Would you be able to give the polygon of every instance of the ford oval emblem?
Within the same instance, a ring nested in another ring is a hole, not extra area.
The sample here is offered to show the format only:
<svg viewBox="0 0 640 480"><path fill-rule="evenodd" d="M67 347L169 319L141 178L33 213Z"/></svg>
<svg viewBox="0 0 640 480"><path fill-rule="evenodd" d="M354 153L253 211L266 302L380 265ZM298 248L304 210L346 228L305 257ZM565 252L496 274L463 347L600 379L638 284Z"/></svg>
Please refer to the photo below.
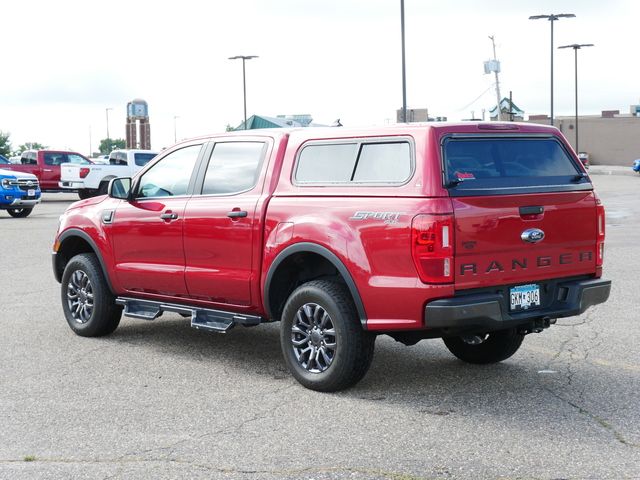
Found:
<svg viewBox="0 0 640 480"><path fill-rule="evenodd" d="M522 232L521 239L526 242L532 243L536 243L544 239L545 233L540 229L535 228L531 229L528 229Z"/></svg>

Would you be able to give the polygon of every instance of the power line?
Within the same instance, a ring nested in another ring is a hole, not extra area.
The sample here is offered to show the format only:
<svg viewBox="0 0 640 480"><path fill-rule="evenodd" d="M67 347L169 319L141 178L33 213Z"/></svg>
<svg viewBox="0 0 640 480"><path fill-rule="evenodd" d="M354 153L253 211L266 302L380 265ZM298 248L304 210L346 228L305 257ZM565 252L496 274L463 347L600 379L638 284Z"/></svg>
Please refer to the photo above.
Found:
<svg viewBox="0 0 640 480"><path fill-rule="evenodd" d="M459 111L466 111L469 107L475 103L482 97L490 90L494 87L494 84L491 84L487 89L483 91L480 95L471 102L458 110Z"/></svg>

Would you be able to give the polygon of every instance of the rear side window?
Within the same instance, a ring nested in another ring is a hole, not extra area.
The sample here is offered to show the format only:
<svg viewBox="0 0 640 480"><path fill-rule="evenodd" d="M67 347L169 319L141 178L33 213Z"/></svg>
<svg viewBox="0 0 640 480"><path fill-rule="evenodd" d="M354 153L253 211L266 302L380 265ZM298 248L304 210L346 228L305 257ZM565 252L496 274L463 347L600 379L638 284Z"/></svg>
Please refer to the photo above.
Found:
<svg viewBox="0 0 640 480"><path fill-rule="evenodd" d="M561 143L554 138L525 137L513 138L494 137L480 138L458 138L452 137L444 140L443 147L445 174L445 182L452 194L456 191L487 189L505 189L557 187L564 185L572 185L589 179L579 177L580 171Z"/></svg>
<svg viewBox="0 0 640 480"><path fill-rule="evenodd" d="M260 166L264 156L265 144L261 142L224 142L215 144L214 149L206 170L202 194L235 194L252 189L256 184L260 171Z"/></svg>
<svg viewBox="0 0 640 480"><path fill-rule="evenodd" d="M154 153L135 153L134 156L134 160L136 165L139 166L143 166L145 165L157 155Z"/></svg>
<svg viewBox="0 0 640 480"><path fill-rule="evenodd" d="M407 140L401 141L389 141L318 144L311 144L304 147L299 155L295 175L295 182L301 184L324 184L347 183L384 184L402 184L410 178L413 170L413 161L411 143Z"/></svg>

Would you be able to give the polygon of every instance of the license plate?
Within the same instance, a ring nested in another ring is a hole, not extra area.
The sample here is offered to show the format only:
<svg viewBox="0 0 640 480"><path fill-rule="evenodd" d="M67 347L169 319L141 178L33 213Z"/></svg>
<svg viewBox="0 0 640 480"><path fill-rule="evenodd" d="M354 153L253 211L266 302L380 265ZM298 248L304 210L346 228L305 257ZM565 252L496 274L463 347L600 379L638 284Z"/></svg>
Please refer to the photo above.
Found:
<svg viewBox="0 0 640 480"><path fill-rule="evenodd" d="M35 189L30 189L27 191L27 195L30 197L36 196L35 195Z"/></svg>
<svg viewBox="0 0 640 480"><path fill-rule="evenodd" d="M510 289L510 310L524 310L541 305L540 300L540 289L538 284L530 284L528 285L523 285L514 287Z"/></svg>

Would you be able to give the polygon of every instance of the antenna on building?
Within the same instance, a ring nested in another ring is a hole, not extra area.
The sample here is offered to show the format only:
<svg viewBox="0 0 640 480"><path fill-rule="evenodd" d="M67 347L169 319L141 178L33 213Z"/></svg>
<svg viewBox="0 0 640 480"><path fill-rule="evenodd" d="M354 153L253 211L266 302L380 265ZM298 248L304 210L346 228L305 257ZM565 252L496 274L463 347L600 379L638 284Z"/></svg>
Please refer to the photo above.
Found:
<svg viewBox="0 0 640 480"><path fill-rule="evenodd" d="M499 81L500 63L497 59L496 54L495 40L495 36L489 36L488 38L492 41L493 51L493 60L488 61L484 62L485 75L494 72L495 76L496 95L497 101L497 120L500 121L502 120L501 109L501 101Z"/></svg>

